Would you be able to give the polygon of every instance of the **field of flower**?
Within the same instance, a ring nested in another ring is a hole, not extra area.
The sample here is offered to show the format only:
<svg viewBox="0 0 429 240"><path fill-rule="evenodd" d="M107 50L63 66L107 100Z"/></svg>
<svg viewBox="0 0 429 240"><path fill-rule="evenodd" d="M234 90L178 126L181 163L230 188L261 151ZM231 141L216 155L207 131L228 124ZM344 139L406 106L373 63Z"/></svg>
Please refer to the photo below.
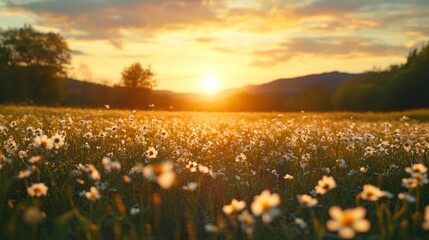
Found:
<svg viewBox="0 0 429 240"><path fill-rule="evenodd" d="M381 114L331 113L216 113L119 111L106 108L88 110L56 108L0 106L0 187L0 239L334 239L338 238L383 239L429 239L429 194L427 172L429 164L429 134L428 111Z"/></svg>

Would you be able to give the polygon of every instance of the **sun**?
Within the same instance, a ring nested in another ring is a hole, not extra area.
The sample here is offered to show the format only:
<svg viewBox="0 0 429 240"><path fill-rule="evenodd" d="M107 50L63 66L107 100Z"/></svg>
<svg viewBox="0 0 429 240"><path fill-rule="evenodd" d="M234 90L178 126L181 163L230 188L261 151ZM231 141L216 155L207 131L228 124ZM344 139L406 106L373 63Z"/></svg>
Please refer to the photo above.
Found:
<svg viewBox="0 0 429 240"><path fill-rule="evenodd" d="M219 80L217 77L213 76L208 76L204 78L203 77L202 84L202 89L204 93L209 94L214 94L218 92L219 90Z"/></svg>

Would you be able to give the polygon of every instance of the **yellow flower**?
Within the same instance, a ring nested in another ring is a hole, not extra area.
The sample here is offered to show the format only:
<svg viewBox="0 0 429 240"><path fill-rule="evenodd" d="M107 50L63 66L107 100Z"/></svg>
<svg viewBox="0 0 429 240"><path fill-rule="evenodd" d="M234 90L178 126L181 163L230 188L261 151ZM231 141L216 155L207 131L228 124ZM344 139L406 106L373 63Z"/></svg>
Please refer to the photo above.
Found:
<svg viewBox="0 0 429 240"><path fill-rule="evenodd" d="M306 227L307 229L308 224L301 218L296 218L294 221L295 225L301 229L304 230Z"/></svg>
<svg viewBox="0 0 429 240"><path fill-rule="evenodd" d="M284 176L285 181L286 180L293 180L294 178L294 176L287 174Z"/></svg>
<svg viewBox="0 0 429 240"><path fill-rule="evenodd" d="M321 180L318 181L318 185L315 187L315 191L320 194L323 195L327 193L329 191L336 187L336 183L333 177L331 176L323 176Z"/></svg>
<svg viewBox="0 0 429 240"><path fill-rule="evenodd" d="M297 198L300 203L302 206L311 207L315 206L318 202L319 201L315 198L313 198L309 195L305 194L301 195L297 195Z"/></svg>
<svg viewBox="0 0 429 240"><path fill-rule="evenodd" d="M348 209L342 210L339 206L334 206L329 209L329 214L332 219L327 221L326 226L329 231L338 231L340 237L344 239L350 239L354 237L356 232L366 232L370 229L371 225L369 221L364 218L366 214L366 209L362 207L357 207L352 209Z"/></svg>
<svg viewBox="0 0 429 240"><path fill-rule="evenodd" d="M86 198L91 201L95 201L99 199L101 197L99 191L96 187L91 187L89 192L86 192L85 195Z"/></svg>
<svg viewBox="0 0 429 240"><path fill-rule="evenodd" d="M272 193L268 190L264 190L261 194L254 197L254 201L252 202L251 207L252 212L255 216L259 216L262 215L262 219L264 223L268 223L272 221L274 217L275 217L280 214L280 209L279 211L276 207L280 204L280 197L279 195L275 193L271 194Z"/></svg>
<svg viewBox="0 0 429 240"><path fill-rule="evenodd" d="M359 195L359 197L365 200L372 201L376 201L383 197L387 196L386 195L381 189L370 184L365 184L363 188L363 190Z"/></svg>
<svg viewBox="0 0 429 240"><path fill-rule="evenodd" d="M49 138L45 135L41 135L43 136L36 136L34 140L34 145L37 147L42 147L49 150L53 148L53 144L52 139Z"/></svg>
<svg viewBox="0 0 429 240"><path fill-rule="evenodd" d="M32 197L39 197L47 195L48 187L43 183L34 183L36 184L31 184L33 185L27 188L27 193Z"/></svg>
<svg viewBox="0 0 429 240"><path fill-rule="evenodd" d="M149 147L149 148L146 152L146 157L150 159L155 158L157 157L158 151L153 147Z"/></svg>
<svg viewBox="0 0 429 240"><path fill-rule="evenodd" d="M143 170L143 175L150 180L155 181L162 187L160 188L166 189L170 188L174 182L176 176L174 170L173 172L174 165L172 162L168 161L158 165L149 165L144 167Z"/></svg>
<svg viewBox="0 0 429 240"><path fill-rule="evenodd" d="M254 226L254 221L255 221L252 215L246 210L239 215L238 215L237 219L240 221L242 229L244 230L249 238L251 238L253 234Z"/></svg>
<svg viewBox="0 0 429 240"><path fill-rule="evenodd" d="M416 173L423 174L427 173L427 167L426 167L421 163L417 163L419 164L414 164L410 167L405 168L405 171L410 174Z"/></svg>
<svg viewBox="0 0 429 240"><path fill-rule="evenodd" d="M18 178L22 179L25 178L29 177L33 172L32 171L27 169L28 170L19 171L18 176Z"/></svg>
<svg viewBox="0 0 429 240"><path fill-rule="evenodd" d="M245 208L246 204L245 201L239 201L235 199L233 199L230 205L224 205L222 209L223 211L226 215L230 215L236 212L240 211Z"/></svg>

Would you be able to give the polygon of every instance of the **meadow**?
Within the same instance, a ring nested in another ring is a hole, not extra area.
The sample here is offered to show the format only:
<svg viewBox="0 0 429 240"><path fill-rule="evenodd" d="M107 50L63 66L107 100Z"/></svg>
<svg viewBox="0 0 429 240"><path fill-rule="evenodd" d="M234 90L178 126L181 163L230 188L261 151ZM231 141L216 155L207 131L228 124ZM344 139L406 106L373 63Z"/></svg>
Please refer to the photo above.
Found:
<svg viewBox="0 0 429 240"><path fill-rule="evenodd" d="M99 109L76 109L12 106L0 106L0 140L3 145L0 152L0 239L341 239L429 239L429 194L427 172L429 164L429 110L388 113L237 113L171 112L114 110L106 106Z"/></svg>

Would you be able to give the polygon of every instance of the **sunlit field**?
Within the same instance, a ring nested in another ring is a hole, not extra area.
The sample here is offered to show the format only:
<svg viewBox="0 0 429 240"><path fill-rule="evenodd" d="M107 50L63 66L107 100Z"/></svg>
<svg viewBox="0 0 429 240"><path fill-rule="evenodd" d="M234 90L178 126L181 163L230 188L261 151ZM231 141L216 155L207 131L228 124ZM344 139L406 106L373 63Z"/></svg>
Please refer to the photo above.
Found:
<svg viewBox="0 0 429 240"><path fill-rule="evenodd" d="M0 106L0 139L3 145L0 151L0 239L324 239L348 238L369 239L429 239L429 194L427 173L429 144L429 110L382 114L362 113L218 113L117 111L106 107L90 110L5 106Z"/></svg>

